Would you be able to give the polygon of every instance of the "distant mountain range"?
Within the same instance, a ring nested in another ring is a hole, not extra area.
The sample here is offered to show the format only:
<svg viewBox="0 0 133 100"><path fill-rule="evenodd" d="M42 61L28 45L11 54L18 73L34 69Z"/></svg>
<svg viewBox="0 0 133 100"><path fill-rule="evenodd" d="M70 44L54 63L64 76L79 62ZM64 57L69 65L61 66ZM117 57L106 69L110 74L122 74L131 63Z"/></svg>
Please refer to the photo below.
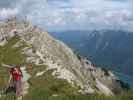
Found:
<svg viewBox="0 0 133 100"><path fill-rule="evenodd" d="M133 76L133 32L118 31L110 30L96 31L96 30L94 31L70 31L54 32L50 32L53 36L63 41L73 48L77 50L78 52L84 56L86 56L95 64L99 66L105 67L112 70L119 72L121 72L128 75Z"/></svg>

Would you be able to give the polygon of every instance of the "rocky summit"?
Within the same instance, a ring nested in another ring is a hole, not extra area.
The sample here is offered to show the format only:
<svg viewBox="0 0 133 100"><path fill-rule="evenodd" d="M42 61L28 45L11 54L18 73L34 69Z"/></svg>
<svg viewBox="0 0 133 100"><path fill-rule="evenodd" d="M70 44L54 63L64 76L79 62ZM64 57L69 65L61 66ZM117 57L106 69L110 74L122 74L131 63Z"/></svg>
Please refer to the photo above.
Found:
<svg viewBox="0 0 133 100"><path fill-rule="evenodd" d="M24 73L25 83L24 87L26 88L23 92L25 99L23 100L32 100L31 98L35 98L39 100L45 100L43 96L48 97L55 98L59 96L64 93L65 94L87 94L85 95L92 94L96 94L94 93L109 95L114 95L126 89L128 89L127 88L121 80L110 71L102 68L95 67L88 59L84 58L77 54L73 52L74 51L65 44L49 35L49 33L48 33L27 21L23 20L19 20L15 18L13 18L2 22L0 22L0 65L1 63L0 69L0 87L1 89L5 85L7 81L8 75L3 75L8 72L4 65L16 64L20 64L22 67ZM44 99L39 99L35 96L39 96ZM8 97L9 97L13 94L9 94ZM57 99L49 99L52 100L59 100Z"/></svg>

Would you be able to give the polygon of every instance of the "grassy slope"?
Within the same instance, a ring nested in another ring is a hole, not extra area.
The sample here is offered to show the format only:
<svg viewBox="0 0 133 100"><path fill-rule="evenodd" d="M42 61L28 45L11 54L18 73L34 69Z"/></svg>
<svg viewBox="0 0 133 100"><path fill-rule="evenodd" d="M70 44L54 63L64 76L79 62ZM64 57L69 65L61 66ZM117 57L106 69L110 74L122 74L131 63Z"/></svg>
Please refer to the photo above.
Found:
<svg viewBox="0 0 133 100"><path fill-rule="evenodd" d="M26 95L23 100L133 100L133 91L129 91L128 93L117 96L111 97L107 97L103 95L94 94L92 95L84 95L77 92L77 88L72 87L71 85L67 83L67 81L61 79L57 79L56 77L51 75L52 71L53 70L46 71L45 74L39 77L37 77L35 76L37 72L39 72L45 70L47 66L43 65L44 66L37 66L30 64L27 65L27 70L32 76L30 80L29 79L30 86L29 90L29 94ZM13 64L20 64L24 63L24 57L21 53L21 50L24 46L17 48L13 48L11 47L19 41L20 41L19 37L15 37L11 39L10 38L9 43L7 43L4 47L0 47L0 54L1 60L0 58L0 63ZM5 67L0 66L0 87L2 87L6 85L9 77L8 73L8 69L4 68ZM3 100L12 100L14 93L9 93L8 95L1 98Z"/></svg>
<svg viewBox="0 0 133 100"><path fill-rule="evenodd" d="M23 45L17 48L13 48L14 45L20 41L19 37L17 36L13 37L12 39L8 40L9 42L4 46L0 46L0 66L2 62L3 63L6 64L20 64L24 63L24 57L21 53L21 49L26 45ZM0 67L0 89L7 86L7 82L9 78L9 69L2 66L1 66ZM9 100L9 97L10 99L13 93L12 93L8 95L6 99L6 97L2 99L6 100Z"/></svg>
<svg viewBox="0 0 133 100"><path fill-rule="evenodd" d="M13 47L16 43L20 41L19 37L17 36L16 36L11 39L9 41L5 46L1 47L0 48L0 61L1 63L10 64L22 64L24 61L24 56L22 55L20 49L21 51L22 47L17 48L13 48Z"/></svg>
<svg viewBox="0 0 133 100"><path fill-rule="evenodd" d="M18 38L17 36L9 40L9 42L4 46L0 46L0 65L1 63L10 64L20 64L24 62L24 57L20 52L21 47L19 48L13 48L12 46L16 44L19 40L19 36ZM2 83L6 81L6 80L3 79L4 76L7 80L8 72L8 69L6 68L2 68L4 67L0 66L0 85L2 85Z"/></svg>

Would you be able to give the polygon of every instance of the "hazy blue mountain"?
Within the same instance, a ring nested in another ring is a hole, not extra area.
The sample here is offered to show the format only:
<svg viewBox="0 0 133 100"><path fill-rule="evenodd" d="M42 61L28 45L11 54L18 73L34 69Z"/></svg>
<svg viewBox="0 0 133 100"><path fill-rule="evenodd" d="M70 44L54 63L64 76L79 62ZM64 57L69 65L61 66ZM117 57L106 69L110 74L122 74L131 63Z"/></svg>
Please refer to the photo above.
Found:
<svg viewBox="0 0 133 100"><path fill-rule="evenodd" d="M98 31L94 30L96 31L73 31L55 32L51 32L52 35L57 38L65 42L70 46L77 50L78 50L78 52L84 56L86 56L87 55L90 60L95 64L101 66L106 66L106 68L112 69L112 70L125 73L125 74L133 76L133 43L133 33L131 32L119 31L107 30L102 31Z"/></svg>

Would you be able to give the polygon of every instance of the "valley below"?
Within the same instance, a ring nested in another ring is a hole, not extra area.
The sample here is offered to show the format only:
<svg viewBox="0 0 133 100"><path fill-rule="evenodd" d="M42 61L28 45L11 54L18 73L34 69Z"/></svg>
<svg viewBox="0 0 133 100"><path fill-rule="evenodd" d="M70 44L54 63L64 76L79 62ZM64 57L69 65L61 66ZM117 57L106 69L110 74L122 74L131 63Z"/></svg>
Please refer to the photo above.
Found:
<svg viewBox="0 0 133 100"><path fill-rule="evenodd" d="M66 43L76 52L87 58L96 66L102 67L113 71L123 80L128 83L132 85L133 85L133 45L132 46L133 40L133 34L132 32L120 31L110 30L106 30L96 31L98 30L90 31L86 31L74 30L72 31L66 31L54 32L50 32L51 34L52 35L58 39Z"/></svg>

